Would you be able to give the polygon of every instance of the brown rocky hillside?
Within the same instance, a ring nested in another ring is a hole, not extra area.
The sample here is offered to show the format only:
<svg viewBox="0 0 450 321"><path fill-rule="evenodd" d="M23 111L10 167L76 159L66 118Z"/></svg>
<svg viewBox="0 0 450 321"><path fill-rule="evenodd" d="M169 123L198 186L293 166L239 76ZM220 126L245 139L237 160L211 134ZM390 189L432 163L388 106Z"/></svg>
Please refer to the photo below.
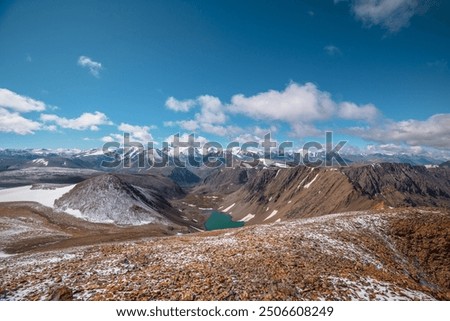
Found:
<svg viewBox="0 0 450 321"><path fill-rule="evenodd" d="M347 211L376 209L407 206L425 206L450 208L450 170L443 168L427 169L422 166L413 166L406 164L393 164L383 163L369 165L340 168L310 168L302 166L294 168L280 169L266 169L255 171L248 175L248 181L244 183L234 192L230 193L225 197L219 210L223 210L232 215L235 220L243 219L250 224L274 222L288 218L303 217L310 217L332 213Z"/></svg>
<svg viewBox="0 0 450 321"><path fill-rule="evenodd" d="M450 258L450 212L410 208L372 212L352 212L305 219L296 219L274 224L253 226L237 229L151 239L128 243L119 243L77 248L62 251L28 254L0 258L0 300L38 300L59 299L92 300L316 300L450 300Z"/></svg>

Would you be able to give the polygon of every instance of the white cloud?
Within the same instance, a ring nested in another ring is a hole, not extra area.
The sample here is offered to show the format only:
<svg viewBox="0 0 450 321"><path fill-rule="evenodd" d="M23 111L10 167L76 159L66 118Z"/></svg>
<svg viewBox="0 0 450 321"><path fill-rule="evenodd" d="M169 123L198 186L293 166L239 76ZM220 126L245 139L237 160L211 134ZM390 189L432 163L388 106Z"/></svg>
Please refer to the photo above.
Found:
<svg viewBox="0 0 450 321"><path fill-rule="evenodd" d="M22 135L33 134L37 130L41 129L41 124L35 121L22 117L19 113L15 112L11 112L4 108L0 108L0 132L14 133Z"/></svg>
<svg viewBox="0 0 450 321"><path fill-rule="evenodd" d="M383 144L396 143L401 143L413 146L426 146L443 149L450 149L450 114L436 114L423 121L412 119L398 122L388 121L382 126L361 128L363 127L354 127L349 129L348 132L355 135L370 141L378 142Z"/></svg>
<svg viewBox="0 0 450 321"><path fill-rule="evenodd" d="M424 148L421 146L410 146L406 145L389 143L390 144L368 145L366 147L366 151L369 153L395 154L404 154L402 153L411 154L420 154L424 152Z"/></svg>
<svg viewBox="0 0 450 321"><path fill-rule="evenodd" d="M379 110L372 104L368 104L359 106L354 103L350 102L343 102L339 104L338 116L342 118L352 120L363 120L367 122L372 122L376 120L381 114Z"/></svg>
<svg viewBox="0 0 450 321"><path fill-rule="evenodd" d="M197 130L199 127L199 125L197 121L195 120L182 120L184 121L180 121L176 122L180 127L188 131L192 131L190 132Z"/></svg>
<svg viewBox="0 0 450 321"><path fill-rule="evenodd" d="M292 124L299 121L308 122L330 118L334 112L336 104L331 98L329 93L321 91L312 83L308 83L301 85L292 82L284 91L271 90L250 97L246 97L241 94L233 96L229 108L230 112L244 114L254 119L277 120L285 121Z"/></svg>
<svg viewBox="0 0 450 321"><path fill-rule="evenodd" d="M0 88L0 106L8 109L20 112L43 111L46 109L45 103L25 96L22 96L16 93L4 88Z"/></svg>
<svg viewBox="0 0 450 321"><path fill-rule="evenodd" d="M206 143L210 141L206 138L202 136L198 135L195 135L195 142L199 142L200 144L200 148ZM187 133L184 133L179 135L179 142L188 142L189 136L191 134ZM164 141L169 143L170 144L174 142L174 135L169 135Z"/></svg>
<svg viewBox="0 0 450 321"><path fill-rule="evenodd" d="M165 121L164 124L165 127L171 127L178 126L188 131L192 132L196 131L200 127L197 121L195 120L183 120L179 121Z"/></svg>
<svg viewBox="0 0 450 321"><path fill-rule="evenodd" d="M268 128L262 128L258 126L256 126L250 131L254 133L254 135L263 137L265 135L268 133L272 134L272 135L278 131L278 128L275 126L273 125Z"/></svg>
<svg viewBox="0 0 450 321"><path fill-rule="evenodd" d="M105 143L117 141L121 142L120 141L123 139L122 136L116 137L118 136L112 137L110 134L109 136L105 136L101 138L101 141ZM120 139L117 139L118 138Z"/></svg>
<svg viewBox="0 0 450 321"><path fill-rule="evenodd" d="M174 97L170 97L166 100L165 104L167 108L175 111L186 112L190 110L196 104L194 100L190 99L181 101L174 98Z"/></svg>
<svg viewBox="0 0 450 321"><path fill-rule="evenodd" d="M225 126L221 125L215 125L206 123L201 126L202 131L219 136L225 137L231 137L235 135L237 135L245 131L246 130L240 127L229 125Z"/></svg>
<svg viewBox="0 0 450 321"><path fill-rule="evenodd" d="M334 101L329 93L318 89L314 84L310 83L303 84L291 83L282 91L271 90L247 97L241 94L232 96L230 105L222 103L219 98L208 95L202 95L193 100L200 110L192 119L165 122L164 126L178 126L187 131L200 131L220 136L226 136L230 137L237 136L247 133L252 134L253 129L227 125L229 114L242 114L256 120L263 120L267 122L281 121L289 124L291 128L290 136L316 136L320 133L313 123L317 121L324 121L336 116L346 119L360 120L371 122L377 118L380 113L374 105L370 104L359 106L351 102L338 103Z"/></svg>
<svg viewBox="0 0 450 321"><path fill-rule="evenodd" d="M56 125L49 125L41 124L41 129L44 130L52 132L56 132L58 129Z"/></svg>
<svg viewBox="0 0 450 321"><path fill-rule="evenodd" d="M219 98L208 95L203 95L196 98L195 102L200 108L200 112L195 114L194 120L186 120L175 122L183 129L190 131L201 130L208 133L220 136L230 135L230 132L235 130L233 126L222 126L227 121L227 117L225 113L225 107L222 103Z"/></svg>
<svg viewBox="0 0 450 321"><path fill-rule="evenodd" d="M402 28L409 25L410 20L414 15L426 12L429 6L429 1L411 0L352 0L351 5L352 11L358 19L368 26L378 25L392 32L397 32Z"/></svg>
<svg viewBox="0 0 450 321"><path fill-rule="evenodd" d="M342 55L342 51L337 47L333 45L328 45L324 47L325 52L330 56L338 56Z"/></svg>
<svg viewBox="0 0 450 321"><path fill-rule="evenodd" d="M150 132L150 130L155 127L131 125L124 123L122 123L118 126L118 130L130 134L130 140L140 142L145 144L154 140Z"/></svg>
<svg viewBox="0 0 450 321"><path fill-rule="evenodd" d="M101 141L105 142L118 142L122 144L124 139L123 133L127 133L130 134L130 142L137 142L143 144L145 147L148 142L153 142L153 136L149 131L157 127L153 126L145 126L133 125L125 123L121 123L117 128L121 133L112 133L108 135L101 138Z"/></svg>
<svg viewBox="0 0 450 321"><path fill-rule="evenodd" d="M387 143L385 144L369 144L365 146L360 147L348 144L346 144L342 150L343 155L370 154L385 154L389 155L402 154L409 154L426 156L435 158L448 159L450 156L450 150L437 149L432 147L427 147L414 145L412 146L404 144Z"/></svg>
<svg viewBox="0 0 450 321"><path fill-rule="evenodd" d="M77 130L90 130L95 131L100 130L98 126L103 125L112 125L112 123L105 114L97 111L93 113L83 113L79 118L69 119L52 114L41 114L41 120L45 122L52 122L63 128L67 128Z"/></svg>
<svg viewBox="0 0 450 321"><path fill-rule="evenodd" d="M296 122L296 123L291 124L291 128L290 135L288 136L295 137L318 136L324 133L319 130L313 124L300 122Z"/></svg>
<svg viewBox="0 0 450 321"><path fill-rule="evenodd" d="M242 145L242 144L250 142L255 142L260 143L264 141L264 138L260 136L250 133L244 133L237 136L233 139L233 142L237 142ZM255 149L258 150L260 150L260 148ZM255 151L252 149L247 149L250 150Z"/></svg>
<svg viewBox="0 0 450 321"><path fill-rule="evenodd" d="M84 68L88 68L90 73L91 73L94 77L99 78L100 74L100 72L103 68L101 63L99 62L97 62L86 56L80 56L77 63L78 63L78 65Z"/></svg>
<svg viewBox="0 0 450 321"><path fill-rule="evenodd" d="M221 125L215 125L207 123L203 123L201 126L202 131L219 136L226 136L227 134L227 128Z"/></svg>
<svg viewBox="0 0 450 321"><path fill-rule="evenodd" d="M163 124L164 127L173 127L179 124L175 121L164 121Z"/></svg>
<svg viewBox="0 0 450 321"><path fill-rule="evenodd" d="M264 141L264 136L269 133L271 134L271 138L273 142L274 140L274 133L276 133L278 129L274 126L270 126L269 128L262 128L258 126L253 126L255 127L249 127L241 130L241 131L239 135L235 137L233 141L236 141L242 144L246 142L256 142L260 143Z"/></svg>
<svg viewBox="0 0 450 321"><path fill-rule="evenodd" d="M197 100L201 107L201 112L196 115L196 120L201 123L216 124L222 124L226 122L227 118L225 114L225 108L219 99L219 98L212 96L208 95L204 95L197 98Z"/></svg>
<svg viewBox="0 0 450 321"><path fill-rule="evenodd" d="M166 106L170 109L177 111L187 111L192 107L196 105L200 107L200 112L195 114L194 119L177 121L170 121L164 122L164 126L170 127L178 125L183 129L192 132L200 129L205 132L221 136L229 135L229 131L234 131L234 126L221 126L226 122L227 118L225 111L225 107L222 103L219 98L208 95L202 95L193 100L178 101L174 97L170 97L166 102Z"/></svg>

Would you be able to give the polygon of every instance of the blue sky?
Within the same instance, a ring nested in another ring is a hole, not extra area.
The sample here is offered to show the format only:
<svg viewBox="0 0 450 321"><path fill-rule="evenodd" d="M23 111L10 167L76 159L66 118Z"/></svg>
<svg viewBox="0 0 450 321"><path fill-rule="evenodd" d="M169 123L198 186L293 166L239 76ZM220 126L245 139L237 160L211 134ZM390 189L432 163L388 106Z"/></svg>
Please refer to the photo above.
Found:
<svg viewBox="0 0 450 321"><path fill-rule="evenodd" d="M10 1L0 1L0 148L97 148L107 141L116 140L125 131L130 131L133 139L162 141L172 134L194 132L205 139L220 141L259 139L269 130L278 141L291 140L298 146L310 139L323 140L325 130L333 130L336 139L346 139L355 150L422 153L428 152L448 154L450 147L450 5L448 1L389 0L231 1Z"/></svg>

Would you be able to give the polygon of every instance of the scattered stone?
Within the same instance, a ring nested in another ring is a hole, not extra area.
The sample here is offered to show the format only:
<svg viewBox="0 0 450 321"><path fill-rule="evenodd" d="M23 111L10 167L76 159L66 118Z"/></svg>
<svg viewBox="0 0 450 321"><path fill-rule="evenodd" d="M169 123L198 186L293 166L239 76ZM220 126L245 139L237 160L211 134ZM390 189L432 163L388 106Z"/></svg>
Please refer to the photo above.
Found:
<svg viewBox="0 0 450 321"><path fill-rule="evenodd" d="M37 253L3 258L0 267L0 300L236 300L450 300L450 248L449 244L450 212L418 209L398 209L390 212L350 212L309 219L298 219L270 225L249 226L236 230L217 231L188 235L150 239L133 242L105 244L62 251Z"/></svg>
<svg viewBox="0 0 450 321"><path fill-rule="evenodd" d="M50 291L49 300L50 301L71 301L73 298L73 294L71 288L70 290L67 286L63 286L54 289Z"/></svg>

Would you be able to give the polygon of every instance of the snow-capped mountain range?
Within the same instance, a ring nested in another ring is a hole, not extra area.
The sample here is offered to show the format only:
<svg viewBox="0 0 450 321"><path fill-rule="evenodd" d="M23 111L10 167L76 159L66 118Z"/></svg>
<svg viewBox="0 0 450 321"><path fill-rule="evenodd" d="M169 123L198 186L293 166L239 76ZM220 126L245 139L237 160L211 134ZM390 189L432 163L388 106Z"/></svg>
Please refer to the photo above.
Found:
<svg viewBox="0 0 450 321"><path fill-rule="evenodd" d="M121 162L126 161L129 168L138 167L150 167L149 164L161 162L164 158L168 160L168 165L174 164L174 160L176 156L176 150L171 147L160 149L142 150L136 147L132 147L127 149L121 148L106 153L101 149L80 150L76 149L58 149L54 150L44 149L0 149L0 171L20 169L32 167L52 167L93 169L105 171L118 170L120 166L109 168L102 166L102 161L110 162L114 160ZM377 153L373 154L347 154L341 155L348 164L363 164L387 162L398 163L407 163L413 165L438 165L449 160L428 156L409 154L386 154ZM281 156L273 151L269 157L265 157L264 152L259 150L251 151L243 151L238 148L232 148L233 161L251 161L255 158L261 159L261 166L272 166L285 167L295 160L296 154L288 152ZM199 160L218 155L217 151L210 151L205 154L202 148L194 148L194 159ZM326 153L323 149L308 153L310 158L325 160ZM189 153L188 148L179 148L178 153L180 162L184 162L188 159ZM144 158L144 166L138 166Z"/></svg>

